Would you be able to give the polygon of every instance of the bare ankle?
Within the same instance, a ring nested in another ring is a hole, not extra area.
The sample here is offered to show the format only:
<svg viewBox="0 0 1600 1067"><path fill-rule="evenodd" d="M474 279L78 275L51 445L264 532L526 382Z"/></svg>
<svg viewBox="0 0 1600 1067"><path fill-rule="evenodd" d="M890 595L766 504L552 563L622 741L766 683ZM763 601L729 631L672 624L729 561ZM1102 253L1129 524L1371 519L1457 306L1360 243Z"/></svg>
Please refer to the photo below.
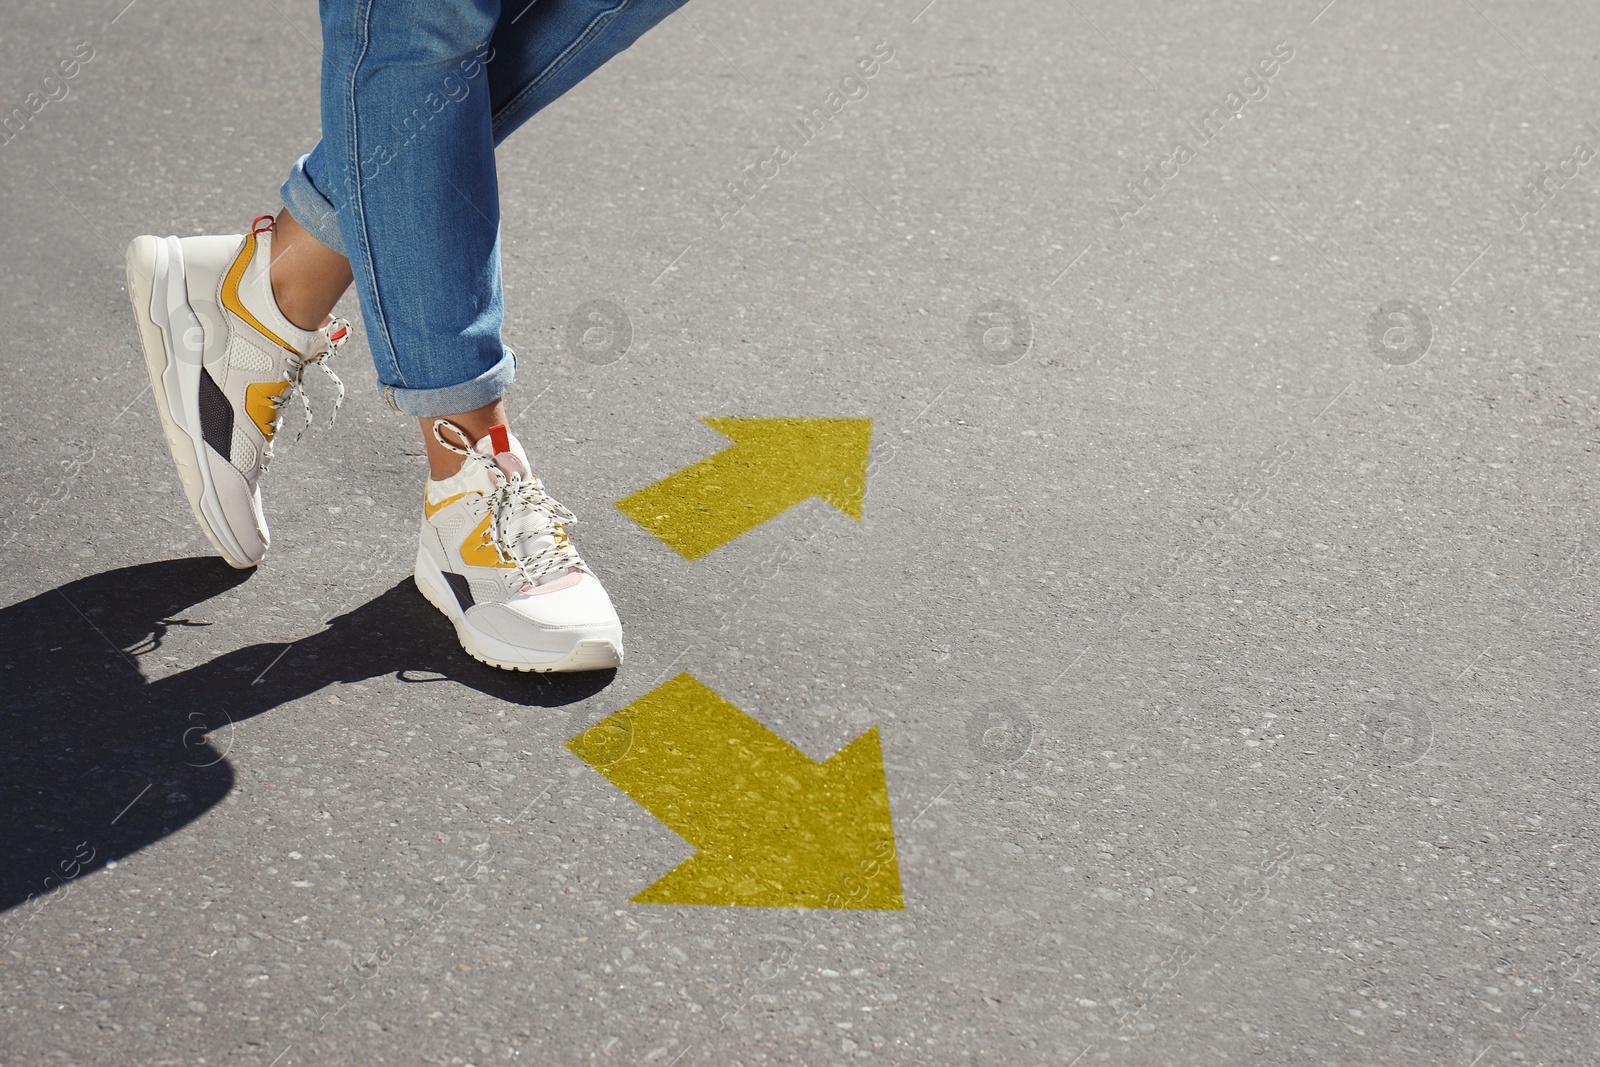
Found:
<svg viewBox="0 0 1600 1067"><path fill-rule="evenodd" d="M286 207L278 216L273 228L272 255L270 273L273 295L281 313L296 327L307 331L319 329L331 321L331 311L351 283L352 275L347 258L323 246L293 218Z"/></svg>
<svg viewBox="0 0 1600 1067"><path fill-rule="evenodd" d="M492 426L508 424L508 416L502 401L498 399L470 412L442 417L461 430L469 445L487 435ZM437 480L448 478L459 472L463 461L462 456L439 444L434 432L434 425L439 419L430 417L419 419L428 458L431 478ZM446 436L452 436L446 428Z"/></svg>
<svg viewBox="0 0 1600 1067"><path fill-rule="evenodd" d="M272 285L273 295L280 311L289 322L298 328L309 332L319 330L333 320L330 312L317 316L314 305L308 307L298 292L291 285L281 285L275 276Z"/></svg>

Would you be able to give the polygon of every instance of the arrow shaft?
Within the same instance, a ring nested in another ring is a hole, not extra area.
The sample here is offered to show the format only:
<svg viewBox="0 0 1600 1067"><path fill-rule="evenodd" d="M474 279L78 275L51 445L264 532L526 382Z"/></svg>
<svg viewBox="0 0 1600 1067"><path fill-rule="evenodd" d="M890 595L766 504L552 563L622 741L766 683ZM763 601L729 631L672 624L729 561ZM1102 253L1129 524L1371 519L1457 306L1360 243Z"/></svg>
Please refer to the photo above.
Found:
<svg viewBox="0 0 1600 1067"><path fill-rule="evenodd" d="M859 520L865 485L871 426L869 419L777 419L707 418L707 424L732 440L734 444L617 502L619 509L688 559L694 560L788 510L809 497L817 496Z"/></svg>
<svg viewBox="0 0 1600 1067"><path fill-rule="evenodd" d="M780 471L751 468L747 446L735 445L677 472L618 502L618 508L692 560L770 520L812 495L810 485L793 478L785 479Z"/></svg>
<svg viewBox="0 0 1600 1067"><path fill-rule="evenodd" d="M820 766L711 690L696 683L673 680L616 714L625 718L631 741L624 757L597 770L697 848L708 848L738 836L756 814L812 804L810 781L820 775Z"/></svg>

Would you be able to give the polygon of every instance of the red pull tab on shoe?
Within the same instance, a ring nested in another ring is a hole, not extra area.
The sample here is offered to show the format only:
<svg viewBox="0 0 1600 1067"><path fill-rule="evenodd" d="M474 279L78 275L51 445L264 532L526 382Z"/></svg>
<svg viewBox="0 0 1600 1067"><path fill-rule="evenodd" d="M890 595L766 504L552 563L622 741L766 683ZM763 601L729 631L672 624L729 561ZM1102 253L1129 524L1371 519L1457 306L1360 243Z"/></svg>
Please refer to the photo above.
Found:
<svg viewBox="0 0 1600 1067"><path fill-rule="evenodd" d="M509 427L504 424L498 424L489 428L488 435L491 439L492 453L495 457L510 450Z"/></svg>
<svg viewBox="0 0 1600 1067"><path fill-rule="evenodd" d="M275 227L275 220L273 216L269 215L257 216L253 221L251 232L252 235L259 235L260 233L272 231ZM265 222L265 227L261 224Z"/></svg>

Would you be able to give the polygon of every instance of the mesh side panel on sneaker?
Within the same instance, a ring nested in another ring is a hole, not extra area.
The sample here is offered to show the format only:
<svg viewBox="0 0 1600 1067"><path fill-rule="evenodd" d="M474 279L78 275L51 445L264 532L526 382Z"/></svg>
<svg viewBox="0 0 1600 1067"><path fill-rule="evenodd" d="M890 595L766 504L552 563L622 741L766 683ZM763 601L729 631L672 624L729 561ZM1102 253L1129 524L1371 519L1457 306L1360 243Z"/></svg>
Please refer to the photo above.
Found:
<svg viewBox="0 0 1600 1067"><path fill-rule="evenodd" d="M253 473L257 464L257 456L255 448L239 426L234 426L233 433L230 461L234 467L247 476Z"/></svg>
<svg viewBox="0 0 1600 1067"><path fill-rule="evenodd" d="M468 582L472 597L477 603L494 603L502 598L503 592L499 584L493 581L479 580L470 580Z"/></svg>
<svg viewBox="0 0 1600 1067"><path fill-rule="evenodd" d="M221 456L231 457L234 429L234 411L231 404L211 376L208 370L202 368L199 378L198 396L202 439Z"/></svg>
<svg viewBox="0 0 1600 1067"><path fill-rule="evenodd" d="M228 362L233 368L256 373L269 373L273 368L273 360L264 352L236 334L230 341L227 353Z"/></svg>

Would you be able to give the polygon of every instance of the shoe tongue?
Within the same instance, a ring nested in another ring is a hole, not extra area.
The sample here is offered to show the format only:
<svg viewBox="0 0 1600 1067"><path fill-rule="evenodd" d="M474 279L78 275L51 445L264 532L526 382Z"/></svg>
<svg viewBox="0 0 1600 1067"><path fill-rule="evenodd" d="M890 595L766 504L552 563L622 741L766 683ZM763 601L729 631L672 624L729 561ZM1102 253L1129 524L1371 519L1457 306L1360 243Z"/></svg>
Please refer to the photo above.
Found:
<svg viewBox="0 0 1600 1067"><path fill-rule="evenodd" d="M532 479L531 464L523 447L515 436L511 435L507 426L502 424L491 427L488 433L474 445L474 450L482 455L490 457L504 474ZM508 532L519 540L528 552L554 548L556 544L555 531L549 527L548 520L529 514L512 518ZM577 580L572 567L545 575L536 582L524 587L525 591L551 591L544 587L556 588L555 583L571 584ZM486 481L491 477L486 470L480 474Z"/></svg>
<svg viewBox="0 0 1600 1067"><path fill-rule="evenodd" d="M488 433L475 444L474 451L492 459L500 470L509 476L519 475L525 478L531 478L531 464L522 445L509 431L507 426L503 424L491 427Z"/></svg>

